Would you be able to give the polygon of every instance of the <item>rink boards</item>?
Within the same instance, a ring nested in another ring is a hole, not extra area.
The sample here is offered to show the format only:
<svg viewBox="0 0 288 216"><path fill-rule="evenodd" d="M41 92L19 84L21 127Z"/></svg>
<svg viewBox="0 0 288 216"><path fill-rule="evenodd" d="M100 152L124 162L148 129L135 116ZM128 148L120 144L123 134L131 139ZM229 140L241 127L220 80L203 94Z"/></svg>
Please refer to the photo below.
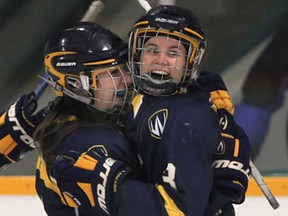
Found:
<svg viewBox="0 0 288 216"><path fill-rule="evenodd" d="M0 205L1 215L18 216L18 215L37 216L44 216L46 215L43 209L40 199L38 198L34 187L35 181L33 176L2 176L0 179ZM273 210L265 198L253 179L250 179L246 201L240 206L235 206L237 216L253 216L257 215L266 216L287 216L288 208L288 177L264 177L264 180L267 184L277 199L281 206L277 210Z"/></svg>

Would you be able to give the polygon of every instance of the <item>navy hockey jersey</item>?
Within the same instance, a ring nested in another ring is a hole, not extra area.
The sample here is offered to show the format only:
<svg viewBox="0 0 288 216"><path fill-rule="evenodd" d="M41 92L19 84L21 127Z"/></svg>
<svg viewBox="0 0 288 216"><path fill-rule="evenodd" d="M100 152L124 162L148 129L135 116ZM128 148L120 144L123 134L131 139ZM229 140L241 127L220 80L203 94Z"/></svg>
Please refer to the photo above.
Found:
<svg viewBox="0 0 288 216"><path fill-rule="evenodd" d="M145 96L140 94L136 96L133 102L133 109L127 119L125 135L131 139L142 161L143 170L146 175L145 181L156 186L151 191L151 197L158 198L158 203L152 210L153 204L153 199L147 200L139 193L139 201L140 197L147 205L146 210L140 211L139 215L189 215L202 216L213 184L213 175L211 167L211 161L213 156L220 141L220 135L219 126L215 111L211 107L209 101L209 93L203 90L195 88L194 92L170 96L160 97ZM138 194L134 193L135 201Z"/></svg>
<svg viewBox="0 0 288 216"><path fill-rule="evenodd" d="M138 159L136 154L131 149L122 134L110 127L106 126L99 127L86 127L78 128L65 138L57 150L57 155L68 150L74 150L80 152L85 152L92 146L98 145L97 146L107 152L109 156L117 160L123 161L130 167L135 170L139 170ZM46 167L45 163L41 157L38 158L36 173L36 190L43 203L46 213L50 216L84 216L93 215L88 207L82 208L73 208L64 204L63 198L55 181L48 171Z"/></svg>

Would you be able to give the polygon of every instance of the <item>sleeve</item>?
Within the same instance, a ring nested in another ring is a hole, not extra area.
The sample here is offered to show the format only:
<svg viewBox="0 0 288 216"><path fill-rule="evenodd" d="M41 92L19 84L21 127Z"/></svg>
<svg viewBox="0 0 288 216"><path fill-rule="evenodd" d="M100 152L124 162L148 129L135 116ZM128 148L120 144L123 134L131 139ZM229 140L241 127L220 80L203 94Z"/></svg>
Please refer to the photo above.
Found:
<svg viewBox="0 0 288 216"><path fill-rule="evenodd" d="M86 128L80 128L76 130L64 139L57 150L57 154L58 156L67 151L73 151L83 153L87 151L91 148L94 148L120 161L122 161L138 173L139 168L137 155L131 151L128 144L122 135L112 128L106 127L88 127ZM59 215L92 215L94 209L90 206L81 207L64 192L61 189L55 179L55 173L48 172L45 162L40 158L37 163L36 180L36 184L37 192L43 203L46 213L54 216ZM73 181L78 178L81 173L76 173L76 176L71 180ZM97 186L99 182L94 184L96 189Z"/></svg>
<svg viewBox="0 0 288 216"><path fill-rule="evenodd" d="M36 181L35 185L37 193L41 200L43 204L43 206L47 215L52 216L59 216L66 215L64 216L88 215L87 212L91 209L77 208L73 208L65 204L63 195L62 197L59 190L55 182L55 181L52 180L47 171L47 168L41 157L39 157L37 162L36 171Z"/></svg>
<svg viewBox="0 0 288 216"><path fill-rule="evenodd" d="M130 145L124 136L119 132L112 128L108 126L102 127L87 127L79 128L69 135L63 142L61 149L58 150L58 154L64 151L71 150L71 149L80 152L85 152L89 149L95 146L100 149L112 158L126 163L129 167L136 171L139 169L139 163L138 158L134 150L131 149Z"/></svg>

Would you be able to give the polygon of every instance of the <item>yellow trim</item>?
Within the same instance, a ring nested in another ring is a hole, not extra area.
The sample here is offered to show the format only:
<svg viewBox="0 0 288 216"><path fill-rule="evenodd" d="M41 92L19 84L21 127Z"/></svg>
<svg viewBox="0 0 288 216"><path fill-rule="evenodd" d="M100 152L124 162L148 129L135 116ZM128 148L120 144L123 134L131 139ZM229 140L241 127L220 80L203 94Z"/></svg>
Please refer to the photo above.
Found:
<svg viewBox="0 0 288 216"><path fill-rule="evenodd" d="M192 29L185 27L184 26L184 30L193 34L194 35L198 36L199 38L203 40L204 38L204 37L200 35L200 34L195 31L192 30Z"/></svg>
<svg viewBox="0 0 288 216"><path fill-rule="evenodd" d="M92 83L90 84L90 88L98 89L97 88L97 76L102 73L107 72L105 73L110 73L116 70L118 70L125 66L124 64L119 64L121 65L115 65L117 66L106 68L108 67L100 68L96 69L91 72ZM83 65L92 65L112 63L116 60L114 59L109 59L111 60L106 60L97 62L87 63Z"/></svg>
<svg viewBox="0 0 288 216"><path fill-rule="evenodd" d="M230 135L231 134L223 133L221 131L221 136L224 137L234 139L234 136Z"/></svg>
<svg viewBox="0 0 288 216"><path fill-rule="evenodd" d="M134 98L132 102L133 108L133 117L135 118L138 112L143 101L143 95L141 94L137 94Z"/></svg>
<svg viewBox="0 0 288 216"><path fill-rule="evenodd" d="M86 65L84 66L89 65L99 65L104 64L111 63L115 62L115 59L109 59L107 60L106 60L95 62L84 63L83 65Z"/></svg>
<svg viewBox="0 0 288 216"><path fill-rule="evenodd" d="M5 119L7 112L7 111L3 113L0 118L0 125L3 125L5 123Z"/></svg>
<svg viewBox="0 0 288 216"><path fill-rule="evenodd" d="M168 216L184 216L184 214L177 206L173 200L161 185L158 185L157 188L160 194L164 200L165 204L165 208L167 212Z"/></svg>
<svg viewBox="0 0 288 216"><path fill-rule="evenodd" d="M36 195L35 184L35 177L33 176L0 176L0 195ZM284 176L270 177L264 176L264 180L269 187L272 193L276 196L288 196L288 176ZM258 187L254 179L250 178L249 183L248 190L246 194L248 196L263 196L262 192L261 191Z"/></svg>
<svg viewBox="0 0 288 216"><path fill-rule="evenodd" d="M82 154L75 163L74 165L75 167L79 167L79 168L87 170L92 171L94 170L98 162L97 160L90 156L86 154L86 152Z"/></svg>
<svg viewBox="0 0 288 216"><path fill-rule="evenodd" d="M43 181L46 187L52 190L56 193L58 194L61 199L62 203L66 204L64 205L68 205L71 207L78 207L78 206L74 200L69 196L67 194L61 193L55 182L52 182L48 174L47 170L46 165L41 157L39 155L37 162L36 168L38 169L40 173L40 177ZM41 173L40 171L41 169Z"/></svg>
<svg viewBox="0 0 288 216"><path fill-rule="evenodd" d="M138 25L148 24L150 22L146 21L142 21L137 23L132 27L140 26Z"/></svg>
<svg viewBox="0 0 288 216"><path fill-rule="evenodd" d="M233 156L236 157L240 156L239 155L239 148L240 144L238 139L235 139L235 143L234 152Z"/></svg>
<svg viewBox="0 0 288 216"><path fill-rule="evenodd" d="M184 27L184 30L192 34L197 36L198 37L203 40L204 38L204 37L200 35L200 34L193 30L187 27ZM143 21L139 22L133 25L135 26L132 27L136 27L140 25L145 25L149 24L149 21Z"/></svg>
<svg viewBox="0 0 288 216"><path fill-rule="evenodd" d="M0 147L0 153L6 156L8 156L17 145L17 144L13 139L10 134L6 135L5 137L1 139L0 144L1 144Z"/></svg>
<svg viewBox="0 0 288 216"><path fill-rule="evenodd" d="M51 53L45 56L45 60L44 60L46 68L54 75L58 77L60 79L57 81L60 85L65 86L65 75L64 75L58 71L53 67L52 62L51 62L53 57L58 56L72 54L76 54L76 52L64 51L59 51L61 52L57 52Z"/></svg>
<svg viewBox="0 0 288 216"><path fill-rule="evenodd" d="M133 53L135 54L136 50L136 44L138 36L139 35L143 33L156 33L160 32L161 34L165 34L174 36L185 39L186 40L192 44L193 44L192 50L193 48L189 61L190 65L191 64L196 54L196 52L199 48L199 43L197 39L177 32L171 32L167 30L162 29L160 30L153 29L147 28L143 28L145 29L138 29L134 36L134 43L133 45L134 49ZM155 34L155 38L157 35L158 34Z"/></svg>

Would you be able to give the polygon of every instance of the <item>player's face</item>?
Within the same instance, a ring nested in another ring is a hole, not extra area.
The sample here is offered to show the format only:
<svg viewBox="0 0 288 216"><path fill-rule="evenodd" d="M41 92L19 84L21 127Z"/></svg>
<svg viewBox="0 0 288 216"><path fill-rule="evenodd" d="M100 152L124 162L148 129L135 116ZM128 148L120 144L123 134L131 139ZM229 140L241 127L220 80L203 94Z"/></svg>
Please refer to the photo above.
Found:
<svg viewBox="0 0 288 216"><path fill-rule="evenodd" d="M99 110L105 111L110 110L115 106L122 106L124 102L124 99L127 95L128 86L132 85L132 80L130 74L129 74L125 71L122 69L118 68L118 69L111 71L104 72L97 75L97 90L94 91L95 102L94 107Z"/></svg>
<svg viewBox="0 0 288 216"><path fill-rule="evenodd" d="M178 83L180 82L184 74L184 69L186 62L186 50L184 46L177 40L173 38L169 38L164 36L151 37L145 44L142 52L141 59L140 75L146 74L160 76L168 76L174 79Z"/></svg>

